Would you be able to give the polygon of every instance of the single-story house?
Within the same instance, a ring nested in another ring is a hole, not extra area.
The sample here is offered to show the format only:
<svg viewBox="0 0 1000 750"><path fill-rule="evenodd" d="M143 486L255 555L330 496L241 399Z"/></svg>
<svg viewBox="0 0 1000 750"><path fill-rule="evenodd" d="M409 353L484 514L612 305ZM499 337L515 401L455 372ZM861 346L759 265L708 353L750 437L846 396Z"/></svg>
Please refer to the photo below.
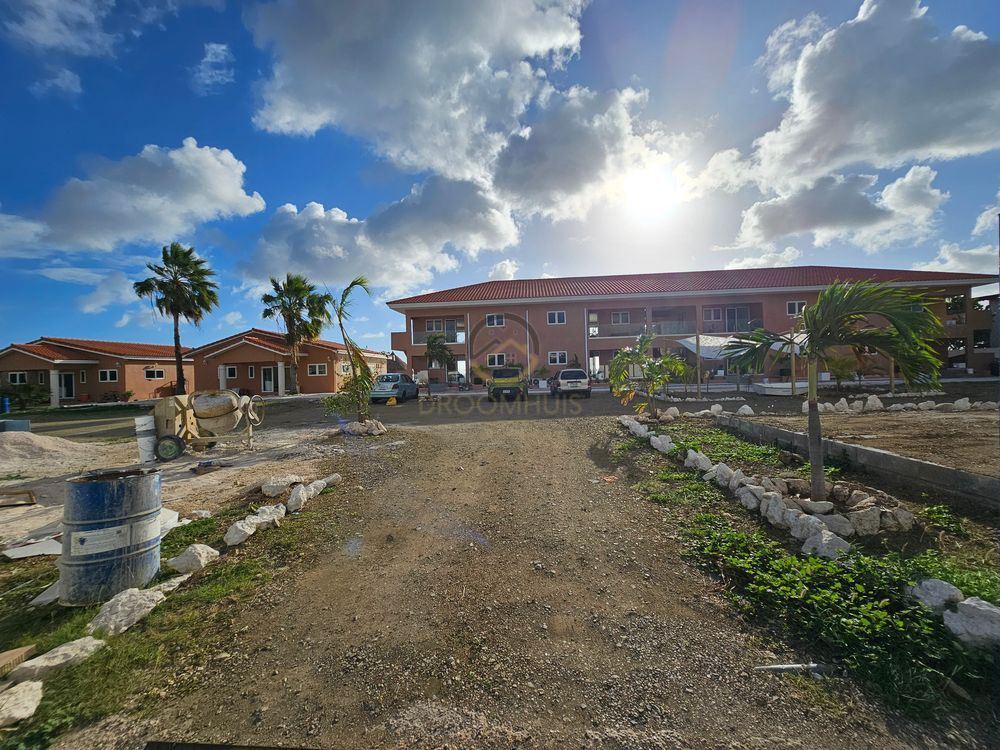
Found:
<svg viewBox="0 0 1000 750"><path fill-rule="evenodd" d="M199 389L228 388L250 395L286 395L291 385L291 354L283 333L253 328L193 349L189 354L194 360L196 379ZM298 364L298 384L300 393L336 393L351 371L345 347L340 343L316 339L302 344ZM388 371L386 354L365 349L363 356L376 374Z"/></svg>
<svg viewBox="0 0 1000 750"><path fill-rule="evenodd" d="M48 386L51 406L71 403L125 400L125 394L130 391L130 398L141 400L173 395L176 385L176 369L173 346L152 344L52 337L42 337L28 343L12 344L0 351L0 386L5 388L32 384ZM189 392L195 386L193 361L184 349L184 373Z"/></svg>

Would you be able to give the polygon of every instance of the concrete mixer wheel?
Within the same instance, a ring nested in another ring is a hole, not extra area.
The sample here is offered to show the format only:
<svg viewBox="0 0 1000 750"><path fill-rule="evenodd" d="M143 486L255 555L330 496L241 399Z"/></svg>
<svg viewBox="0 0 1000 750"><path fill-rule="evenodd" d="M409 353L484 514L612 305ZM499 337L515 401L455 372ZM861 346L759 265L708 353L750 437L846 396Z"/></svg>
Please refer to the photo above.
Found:
<svg viewBox="0 0 1000 750"><path fill-rule="evenodd" d="M186 446L184 440L179 437L172 435L169 435L158 438L154 447L154 453L158 460L162 462L167 462L175 459L183 454Z"/></svg>

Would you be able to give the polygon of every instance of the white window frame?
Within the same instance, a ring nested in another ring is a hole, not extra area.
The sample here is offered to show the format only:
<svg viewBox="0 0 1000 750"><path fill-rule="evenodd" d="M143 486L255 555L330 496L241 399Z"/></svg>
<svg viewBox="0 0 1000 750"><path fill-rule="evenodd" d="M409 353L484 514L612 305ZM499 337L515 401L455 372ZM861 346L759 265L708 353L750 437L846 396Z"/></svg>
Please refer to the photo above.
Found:
<svg viewBox="0 0 1000 750"><path fill-rule="evenodd" d="M8 372L8 383L12 385L27 385L27 373L23 371Z"/></svg>
<svg viewBox="0 0 1000 750"><path fill-rule="evenodd" d="M703 322L722 322L723 316L722 307L703 307Z"/></svg>
<svg viewBox="0 0 1000 750"><path fill-rule="evenodd" d="M567 351L550 351L548 354L548 365L564 365L568 363Z"/></svg>
<svg viewBox="0 0 1000 750"><path fill-rule="evenodd" d="M485 319L486 321L486 327L505 327L505 313L494 313L492 314L487 314Z"/></svg>
<svg viewBox="0 0 1000 750"><path fill-rule="evenodd" d="M165 370L158 368L144 368L144 378L147 380L165 380ZM150 373L154 373L152 377L150 377ZM156 373L160 373L157 377Z"/></svg>
<svg viewBox="0 0 1000 750"><path fill-rule="evenodd" d="M318 377L324 377L328 375L327 363L311 363L307 365L307 376Z"/></svg>
<svg viewBox="0 0 1000 750"><path fill-rule="evenodd" d="M102 383L115 383L119 382L118 371L115 367L114 369L103 369L98 371L98 381Z"/></svg>
<svg viewBox="0 0 1000 750"><path fill-rule="evenodd" d="M79 380L80 384L86 384L87 380L87 370L79 370Z"/></svg>
<svg viewBox="0 0 1000 750"><path fill-rule="evenodd" d="M506 367L506 354L502 352L500 353L492 353L487 355L487 367Z"/></svg>
<svg viewBox="0 0 1000 750"><path fill-rule="evenodd" d="M786 302L786 312L789 317L795 317L799 316L807 305L807 301L801 300L790 300Z"/></svg>
<svg viewBox="0 0 1000 750"><path fill-rule="evenodd" d="M611 325L619 325L630 324L630 311L611 311Z"/></svg>
<svg viewBox="0 0 1000 750"><path fill-rule="evenodd" d="M46 377L47 373L44 370L37 373L37 381L39 385L44 385L47 381Z"/></svg>
<svg viewBox="0 0 1000 750"><path fill-rule="evenodd" d="M427 319L425 322L425 332L430 333L436 333L443 332L443 319Z"/></svg>
<svg viewBox="0 0 1000 750"><path fill-rule="evenodd" d="M247 371L248 373L248 379L253 380L255 376L255 367L252 365L248 365Z"/></svg>
<svg viewBox="0 0 1000 750"><path fill-rule="evenodd" d="M226 380L237 379L238 377L238 367L235 365L225 366L225 376Z"/></svg>
<svg viewBox="0 0 1000 750"><path fill-rule="evenodd" d="M547 311L547 319L548 325L566 325L566 312L562 310ZM559 319L560 315L562 319Z"/></svg>
<svg viewBox="0 0 1000 750"><path fill-rule="evenodd" d="M342 375L349 375L351 372L351 368L350 363L346 362L342 362L340 367Z"/></svg>

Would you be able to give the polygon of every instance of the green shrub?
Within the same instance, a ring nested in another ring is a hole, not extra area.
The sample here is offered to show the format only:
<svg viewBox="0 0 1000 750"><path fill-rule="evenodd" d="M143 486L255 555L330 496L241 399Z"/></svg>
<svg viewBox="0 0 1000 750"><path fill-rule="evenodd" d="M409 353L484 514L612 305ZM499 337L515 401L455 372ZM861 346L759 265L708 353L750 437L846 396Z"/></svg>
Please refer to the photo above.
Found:
<svg viewBox="0 0 1000 750"><path fill-rule="evenodd" d="M876 558L853 554L838 562L793 554L760 533L738 533L718 516L700 515L687 534L690 553L701 567L724 576L738 604L748 615L768 618L770 622L783 623L790 633L809 642L820 657L837 659L862 683L888 702L913 712L939 708L948 693L943 689L949 678L972 690L982 681L983 657L965 651L931 612L905 594L905 586L914 580L911 566L895 557Z"/></svg>

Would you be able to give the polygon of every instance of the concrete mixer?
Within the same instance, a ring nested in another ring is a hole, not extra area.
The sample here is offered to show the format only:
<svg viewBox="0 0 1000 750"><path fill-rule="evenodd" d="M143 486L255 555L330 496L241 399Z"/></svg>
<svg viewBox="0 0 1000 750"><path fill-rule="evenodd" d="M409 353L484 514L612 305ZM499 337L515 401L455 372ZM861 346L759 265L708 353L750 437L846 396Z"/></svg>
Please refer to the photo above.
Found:
<svg viewBox="0 0 1000 750"><path fill-rule="evenodd" d="M253 449L253 428L260 425L263 420L263 399L259 396L242 396L231 390L215 390L168 397L159 400L154 407L153 413L157 437L154 450L157 459L164 462L172 460L183 454L188 447L197 452L213 447L217 444L239 440L245 442L248 449ZM239 433L234 432L241 426Z"/></svg>

